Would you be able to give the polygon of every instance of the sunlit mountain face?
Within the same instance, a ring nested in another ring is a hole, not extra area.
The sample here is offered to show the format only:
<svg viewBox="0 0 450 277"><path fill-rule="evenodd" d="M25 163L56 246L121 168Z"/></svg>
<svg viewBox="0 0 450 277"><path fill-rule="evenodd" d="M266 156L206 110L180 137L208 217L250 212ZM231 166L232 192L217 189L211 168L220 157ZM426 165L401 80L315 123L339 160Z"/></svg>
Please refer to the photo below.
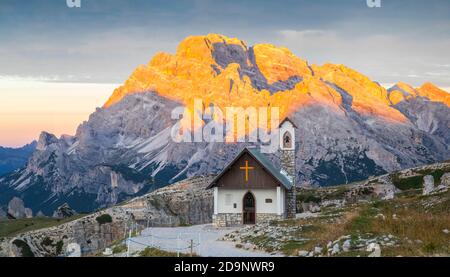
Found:
<svg viewBox="0 0 450 277"><path fill-rule="evenodd" d="M217 173L248 143L176 143L171 138L171 129L175 122L171 117L171 111L181 105L188 106L193 114L199 114L193 108L193 99L201 99L205 106L230 107L279 107L281 118L288 116L298 126L296 152L298 185L316 185L325 186L349 183L394 170L450 159L450 119L449 94L429 83L417 88L400 82L389 90L360 73L343 65L329 64L313 66L287 49L268 44L249 45L238 39L212 34L213 35L189 37L181 42L175 54L159 53L146 65L139 66L122 86L116 89L107 102L79 126L75 136L58 137L47 133L41 134L36 150L26 167L0 179L0 204L4 206L14 195L24 199L27 207L49 214L64 201L79 212L107 206L188 177ZM269 157L277 164L278 158L276 153Z"/></svg>

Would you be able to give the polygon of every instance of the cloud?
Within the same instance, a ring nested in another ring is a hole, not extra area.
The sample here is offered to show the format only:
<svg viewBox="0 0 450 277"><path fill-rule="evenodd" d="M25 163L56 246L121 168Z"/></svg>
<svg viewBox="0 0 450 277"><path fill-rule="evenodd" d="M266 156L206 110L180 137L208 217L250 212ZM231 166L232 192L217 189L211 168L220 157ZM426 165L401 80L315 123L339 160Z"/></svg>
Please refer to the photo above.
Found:
<svg viewBox="0 0 450 277"><path fill-rule="evenodd" d="M448 71L443 70L450 62L447 48L450 49L450 38L440 38L424 40L417 40L413 35L400 35L371 33L354 35L355 29L342 29L336 30L312 29L296 30L281 30L277 31L278 43L290 49L296 54L314 64L334 63L347 65L367 75L374 80L387 83L394 83L400 81L408 82L416 86L430 80L438 85L450 86L450 76Z"/></svg>

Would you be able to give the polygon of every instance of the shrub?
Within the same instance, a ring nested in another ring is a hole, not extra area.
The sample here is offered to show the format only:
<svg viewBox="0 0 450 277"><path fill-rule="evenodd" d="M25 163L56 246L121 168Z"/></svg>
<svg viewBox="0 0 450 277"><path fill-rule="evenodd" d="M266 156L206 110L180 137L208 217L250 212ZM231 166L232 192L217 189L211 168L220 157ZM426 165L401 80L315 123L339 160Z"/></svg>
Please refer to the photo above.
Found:
<svg viewBox="0 0 450 277"><path fill-rule="evenodd" d="M42 245L45 246L51 246L53 244L53 240L48 237L45 237L43 241L42 240Z"/></svg>
<svg viewBox="0 0 450 277"><path fill-rule="evenodd" d="M20 249L22 257L34 257L34 253L32 252L30 247L29 246L26 242L22 240L17 239L13 241L13 244Z"/></svg>
<svg viewBox="0 0 450 277"><path fill-rule="evenodd" d="M419 189L423 187L423 176L415 176L411 177L401 178L397 175L393 175L392 179L394 186L401 190L406 190Z"/></svg>
<svg viewBox="0 0 450 277"><path fill-rule="evenodd" d="M97 217L96 220L100 225L106 224L108 223L112 223L112 217L108 214L104 214L102 215Z"/></svg>
<svg viewBox="0 0 450 277"><path fill-rule="evenodd" d="M57 242L56 245L56 255L60 255L62 253L64 242L61 240Z"/></svg>
<svg viewBox="0 0 450 277"><path fill-rule="evenodd" d="M127 251L127 246L124 244L120 244L115 246L114 246L112 250L113 254L117 254L122 253Z"/></svg>

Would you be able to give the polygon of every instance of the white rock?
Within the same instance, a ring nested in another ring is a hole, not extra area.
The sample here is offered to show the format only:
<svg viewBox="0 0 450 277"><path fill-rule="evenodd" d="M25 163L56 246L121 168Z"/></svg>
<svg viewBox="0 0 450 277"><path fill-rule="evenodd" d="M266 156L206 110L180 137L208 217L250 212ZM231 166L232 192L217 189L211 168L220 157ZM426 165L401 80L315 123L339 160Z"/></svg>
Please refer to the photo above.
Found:
<svg viewBox="0 0 450 277"><path fill-rule="evenodd" d="M343 244L343 250L344 252L348 252L350 250L351 246L351 240L346 240Z"/></svg>
<svg viewBox="0 0 450 277"><path fill-rule="evenodd" d="M381 214L377 214L375 217L375 218L385 220L386 218L386 216L385 215L380 213Z"/></svg>
<svg viewBox="0 0 450 277"><path fill-rule="evenodd" d="M307 257L309 254L309 252L304 250L300 250L299 252L298 250L298 256L303 257Z"/></svg>
<svg viewBox="0 0 450 277"><path fill-rule="evenodd" d="M332 247L332 243L333 244L330 240L327 244L327 248L329 251Z"/></svg>
<svg viewBox="0 0 450 277"><path fill-rule="evenodd" d="M107 248L103 251L103 255L106 256L110 256L114 253L113 252L111 248Z"/></svg>
<svg viewBox="0 0 450 277"><path fill-rule="evenodd" d="M79 244L75 243L71 243L67 245L66 252L65 256L68 257L81 257L81 248Z"/></svg>
<svg viewBox="0 0 450 277"><path fill-rule="evenodd" d="M448 229L444 229L442 232L445 234L449 234L450 232Z"/></svg>
<svg viewBox="0 0 450 277"><path fill-rule="evenodd" d="M335 245L334 243L331 253L332 255L336 255L336 254L340 253L340 247L338 243L336 243Z"/></svg>
<svg viewBox="0 0 450 277"><path fill-rule="evenodd" d="M371 252L371 254L369 254L369 257L381 257L381 248L379 244L375 243L370 243L366 250L367 252Z"/></svg>
<svg viewBox="0 0 450 277"><path fill-rule="evenodd" d="M314 249L314 253L317 255L321 254L323 252L323 248L318 246L317 245Z"/></svg>
<svg viewBox="0 0 450 277"><path fill-rule="evenodd" d="M428 195L432 194L435 190L434 179L434 177L430 175L428 175L423 178L423 195Z"/></svg>

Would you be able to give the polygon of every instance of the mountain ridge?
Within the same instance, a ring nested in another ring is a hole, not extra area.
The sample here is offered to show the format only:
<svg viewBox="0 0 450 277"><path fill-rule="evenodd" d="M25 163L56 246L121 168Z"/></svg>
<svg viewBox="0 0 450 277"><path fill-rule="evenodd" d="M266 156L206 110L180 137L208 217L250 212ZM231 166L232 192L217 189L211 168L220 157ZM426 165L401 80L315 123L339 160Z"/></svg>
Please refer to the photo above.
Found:
<svg viewBox="0 0 450 277"><path fill-rule="evenodd" d="M139 66L122 86L116 89L102 108L98 108L88 119L79 126L75 136L58 138L48 133L42 133L37 148L26 167L0 179L0 206L15 196L23 199L27 207L49 214L56 208L66 202L79 213L109 206L188 177L218 173L247 143L224 144L203 142L178 144L171 140L170 131L175 122L171 117L171 110L183 104L193 112L193 98L201 98L205 106L280 107L280 117L288 116L297 124L297 185L323 186L348 183L392 171L450 159L450 112L442 91L429 84L416 89L400 83L400 88L386 89L362 74L343 65L326 64L322 66L310 65L286 49L267 44L249 47L245 42L218 35L188 37L180 44L176 54L157 53L148 65ZM269 157L276 165L280 158L275 154Z"/></svg>

